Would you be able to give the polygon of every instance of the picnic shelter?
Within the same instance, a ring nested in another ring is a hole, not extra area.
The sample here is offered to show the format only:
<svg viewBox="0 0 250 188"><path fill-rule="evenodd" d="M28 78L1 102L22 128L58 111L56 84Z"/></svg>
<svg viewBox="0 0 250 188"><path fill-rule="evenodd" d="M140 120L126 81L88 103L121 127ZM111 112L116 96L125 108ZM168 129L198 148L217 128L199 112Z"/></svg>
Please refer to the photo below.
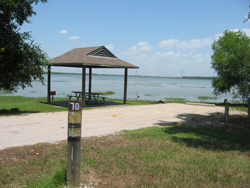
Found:
<svg viewBox="0 0 250 188"><path fill-rule="evenodd" d="M86 69L89 68L89 84L88 93L91 93L92 71L93 68L113 68L124 69L124 92L123 101L125 105L127 101L127 85L128 69L138 69L139 67L122 60L118 58L104 46L99 46L95 47L76 48L71 50L57 57L53 58L48 61L48 77L47 82L48 80L47 89L47 102L50 102L51 90L51 66L70 67L82 68L82 89L81 87L82 95L82 103L85 107L85 101L86 85L85 81L86 73Z"/></svg>

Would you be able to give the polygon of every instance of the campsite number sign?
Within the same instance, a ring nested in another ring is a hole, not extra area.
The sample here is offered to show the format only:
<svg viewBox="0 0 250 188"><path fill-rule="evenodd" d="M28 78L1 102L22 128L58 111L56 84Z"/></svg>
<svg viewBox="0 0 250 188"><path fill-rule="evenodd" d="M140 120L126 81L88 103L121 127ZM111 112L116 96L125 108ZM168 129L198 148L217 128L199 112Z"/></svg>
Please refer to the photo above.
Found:
<svg viewBox="0 0 250 188"><path fill-rule="evenodd" d="M82 108L81 101L69 101L68 112L68 137L81 137L81 130L82 112Z"/></svg>

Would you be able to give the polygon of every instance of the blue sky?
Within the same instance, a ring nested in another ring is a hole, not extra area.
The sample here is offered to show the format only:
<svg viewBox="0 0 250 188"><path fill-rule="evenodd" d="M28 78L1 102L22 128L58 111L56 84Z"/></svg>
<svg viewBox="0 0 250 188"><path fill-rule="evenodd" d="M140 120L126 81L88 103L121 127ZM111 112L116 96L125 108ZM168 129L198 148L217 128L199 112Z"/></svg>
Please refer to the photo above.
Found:
<svg viewBox="0 0 250 188"><path fill-rule="evenodd" d="M97 46L105 46L119 58L140 67L138 70L129 69L129 74L157 76L215 76L214 72L211 68L211 54L212 56L211 44L226 30L241 30L246 32L250 37L250 22L242 23L249 11L249 0L182 0L97 0L93 1L79 0L50 0L45 4L40 3L34 6L37 15L30 18L31 23L22 25L22 31L31 31L32 38L37 42L41 44L41 48L47 53L50 58L58 56L74 48ZM122 74L124 70L114 69L94 69L93 73L101 73ZM52 71L75 72L80 72L80 69L53 68Z"/></svg>

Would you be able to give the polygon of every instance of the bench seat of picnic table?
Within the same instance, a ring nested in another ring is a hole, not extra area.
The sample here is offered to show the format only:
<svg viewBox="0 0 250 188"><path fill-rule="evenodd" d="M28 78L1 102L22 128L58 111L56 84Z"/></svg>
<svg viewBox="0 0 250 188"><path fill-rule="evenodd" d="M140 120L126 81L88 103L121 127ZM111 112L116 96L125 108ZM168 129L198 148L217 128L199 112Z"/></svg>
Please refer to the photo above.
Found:
<svg viewBox="0 0 250 188"><path fill-rule="evenodd" d="M67 95L68 98L69 96L69 100L72 98L77 98L77 96L75 95ZM81 98L83 97L78 97Z"/></svg>
<svg viewBox="0 0 250 188"><path fill-rule="evenodd" d="M67 95L67 98L68 96L70 101L71 99L72 98L77 98L77 96L75 95ZM107 97L105 96L99 96L99 99L100 97L103 101L103 103L105 103L105 99L107 99ZM89 97L87 96L85 97L86 101L89 101ZM82 99L82 96L80 96L79 99ZM93 98L92 95L91 98Z"/></svg>

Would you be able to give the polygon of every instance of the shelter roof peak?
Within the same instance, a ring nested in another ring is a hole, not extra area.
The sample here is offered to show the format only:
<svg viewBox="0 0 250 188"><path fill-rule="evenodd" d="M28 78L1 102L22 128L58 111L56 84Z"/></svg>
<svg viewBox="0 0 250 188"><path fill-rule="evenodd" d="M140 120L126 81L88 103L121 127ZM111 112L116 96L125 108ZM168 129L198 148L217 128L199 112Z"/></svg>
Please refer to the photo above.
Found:
<svg viewBox="0 0 250 188"><path fill-rule="evenodd" d="M98 46L94 47L91 47L75 48L57 57L53 58L49 60L48 64L54 66L59 66L76 67L80 67L84 66L96 68L139 68L139 67L119 59L111 52L104 46Z"/></svg>

